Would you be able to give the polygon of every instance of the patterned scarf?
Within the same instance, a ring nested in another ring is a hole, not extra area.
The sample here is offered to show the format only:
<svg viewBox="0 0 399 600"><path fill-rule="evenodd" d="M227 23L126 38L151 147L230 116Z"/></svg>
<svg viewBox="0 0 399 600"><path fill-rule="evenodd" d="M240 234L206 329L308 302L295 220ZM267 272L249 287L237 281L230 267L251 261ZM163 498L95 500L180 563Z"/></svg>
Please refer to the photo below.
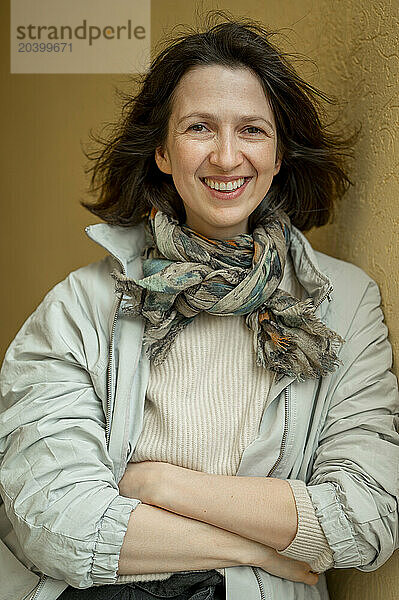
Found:
<svg viewBox="0 0 399 600"><path fill-rule="evenodd" d="M299 381L324 376L336 369L339 362L335 351L343 341L340 336L326 327L315 315L315 307L311 298L300 300L278 288L282 278L290 239L290 220L283 211L266 214L259 218L252 234L240 234L229 240L208 239L159 210L153 208L146 224L146 244L143 251L143 278L136 281L114 271L112 275L116 281L116 291L127 297L122 310L130 316L142 316L145 320L144 343L147 355L156 365L164 360L179 332L184 328L202 311L221 316L232 315L243 315L247 326L253 333L253 342L257 365L275 371L277 381L284 375L293 376Z"/></svg>

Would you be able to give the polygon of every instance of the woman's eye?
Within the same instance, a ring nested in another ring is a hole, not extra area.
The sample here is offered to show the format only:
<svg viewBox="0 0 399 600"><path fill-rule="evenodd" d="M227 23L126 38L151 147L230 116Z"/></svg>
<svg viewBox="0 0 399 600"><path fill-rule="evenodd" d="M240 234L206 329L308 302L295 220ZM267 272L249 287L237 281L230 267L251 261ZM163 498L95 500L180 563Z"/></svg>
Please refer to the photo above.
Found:
<svg viewBox="0 0 399 600"><path fill-rule="evenodd" d="M264 133L263 130L254 126L250 126L246 128L246 132L247 131L252 134L257 134L262 133L260 134Z"/></svg>
<svg viewBox="0 0 399 600"><path fill-rule="evenodd" d="M192 125L188 128L189 130L201 132L206 130L205 126L202 124L196 124Z"/></svg>

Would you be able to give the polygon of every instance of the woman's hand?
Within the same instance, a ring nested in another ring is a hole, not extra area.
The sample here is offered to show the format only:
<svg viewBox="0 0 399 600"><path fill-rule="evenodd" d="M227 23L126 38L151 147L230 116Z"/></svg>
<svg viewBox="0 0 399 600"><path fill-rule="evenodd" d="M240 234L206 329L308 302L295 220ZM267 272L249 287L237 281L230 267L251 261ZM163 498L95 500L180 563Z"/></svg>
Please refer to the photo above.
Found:
<svg viewBox="0 0 399 600"><path fill-rule="evenodd" d="M311 571L311 567L305 562L299 561L280 555L275 549L258 544L257 553L251 566L255 566L259 567L273 575L296 582L301 582L310 585L315 585L318 581L318 574Z"/></svg>
<svg viewBox="0 0 399 600"><path fill-rule="evenodd" d="M146 504L156 504L157 497L160 497L162 486L167 482L170 475L170 469L174 466L168 463L151 461L145 461L136 463L129 462L123 476L119 483L119 491L122 496L139 499Z"/></svg>

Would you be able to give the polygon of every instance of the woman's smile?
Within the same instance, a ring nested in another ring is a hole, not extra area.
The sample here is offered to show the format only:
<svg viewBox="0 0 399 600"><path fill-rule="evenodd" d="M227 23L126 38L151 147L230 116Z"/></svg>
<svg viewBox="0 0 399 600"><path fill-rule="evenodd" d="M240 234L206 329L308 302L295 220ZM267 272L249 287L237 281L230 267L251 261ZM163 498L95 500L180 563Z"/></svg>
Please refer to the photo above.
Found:
<svg viewBox="0 0 399 600"><path fill-rule="evenodd" d="M205 178L200 178L202 182L208 190L212 197L224 200L235 199L241 195L247 187L252 177L244 177L231 179L228 181L220 181L210 177L203 177Z"/></svg>

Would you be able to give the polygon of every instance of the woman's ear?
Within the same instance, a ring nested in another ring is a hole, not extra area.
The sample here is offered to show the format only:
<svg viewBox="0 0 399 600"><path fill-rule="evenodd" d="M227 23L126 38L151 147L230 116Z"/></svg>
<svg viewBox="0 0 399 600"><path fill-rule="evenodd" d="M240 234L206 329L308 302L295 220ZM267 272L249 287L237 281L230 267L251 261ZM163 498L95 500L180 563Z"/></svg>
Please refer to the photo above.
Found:
<svg viewBox="0 0 399 600"><path fill-rule="evenodd" d="M282 162L282 157L277 156L276 158L275 165L273 173L274 176L278 174L280 170Z"/></svg>
<svg viewBox="0 0 399 600"><path fill-rule="evenodd" d="M156 148L155 153L155 160L158 167L162 172L167 174L171 174L172 170L171 171L171 166L169 158L167 151L161 146L160 146Z"/></svg>

